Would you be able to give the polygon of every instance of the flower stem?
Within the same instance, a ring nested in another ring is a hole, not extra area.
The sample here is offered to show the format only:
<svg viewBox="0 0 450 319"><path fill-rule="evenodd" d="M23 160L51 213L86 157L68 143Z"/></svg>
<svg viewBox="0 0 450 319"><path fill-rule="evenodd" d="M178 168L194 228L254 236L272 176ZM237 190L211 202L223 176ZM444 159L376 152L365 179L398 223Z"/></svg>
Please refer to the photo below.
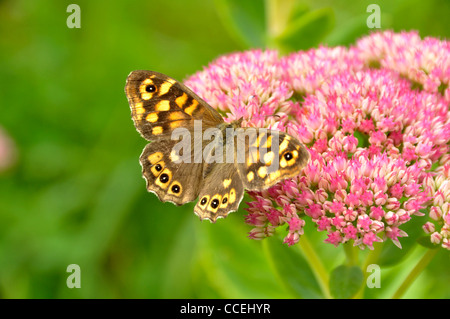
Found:
<svg viewBox="0 0 450 319"><path fill-rule="evenodd" d="M349 243L345 243L344 245L343 243L345 253L347 258L347 262L349 266L354 266L358 264L358 252L359 250L360 249L353 246ZM358 249L358 250L354 250L357 249Z"/></svg>
<svg viewBox="0 0 450 319"><path fill-rule="evenodd" d="M322 263L322 262L304 233L301 238L299 243L301 250L314 274L315 277L318 282L322 292L325 298L330 299L331 295L329 291L329 278L328 273Z"/></svg>
<svg viewBox="0 0 450 319"><path fill-rule="evenodd" d="M384 245L384 243L376 243L379 245L373 249L375 250L370 250L363 264L361 269L362 269L364 277L364 282L366 282L368 275L369 274L365 271L367 270L369 265L378 263L377 262L378 258L380 255L383 249ZM364 295L364 292L366 285L362 285L360 289L356 295L353 297L356 299L362 299Z"/></svg>
<svg viewBox="0 0 450 319"><path fill-rule="evenodd" d="M429 263L433 258L439 250L440 249L428 249L427 251L418 262L415 267L414 267L400 286L394 294L393 293L392 299L398 299L402 297L407 290L423 270Z"/></svg>

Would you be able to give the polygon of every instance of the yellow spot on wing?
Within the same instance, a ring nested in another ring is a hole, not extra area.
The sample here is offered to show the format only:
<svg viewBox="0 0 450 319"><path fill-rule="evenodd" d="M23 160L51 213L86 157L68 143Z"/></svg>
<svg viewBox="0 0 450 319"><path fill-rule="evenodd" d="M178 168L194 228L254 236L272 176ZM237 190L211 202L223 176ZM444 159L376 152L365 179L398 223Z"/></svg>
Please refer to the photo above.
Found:
<svg viewBox="0 0 450 319"><path fill-rule="evenodd" d="M265 166L261 166L258 170L258 176L262 178L264 178L267 174L267 167Z"/></svg>
<svg viewBox="0 0 450 319"><path fill-rule="evenodd" d="M143 114L145 111L144 107L142 102L137 102L134 106L134 110L136 118L139 122L142 118Z"/></svg>
<svg viewBox="0 0 450 319"><path fill-rule="evenodd" d="M251 171L247 174L247 178L250 183L254 178L254 173L255 172Z"/></svg>
<svg viewBox="0 0 450 319"><path fill-rule="evenodd" d="M173 129L178 128L183 126L183 122L177 121L171 121L173 122L169 122L170 129Z"/></svg>
<svg viewBox="0 0 450 319"><path fill-rule="evenodd" d="M231 183L232 180L230 179L225 179L223 182L223 184L224 188L228 188L228 187Z"/></svg>
<svg viewBox="0 0 450 319"><path fill-rule="evenodd" d="M171 87L172 87L172 83L168 82L163 82L165 83L162 83L159 89L159 96L160 96L167 93L167 91L168 93Z"/></svg>
<svg viewBox="0 0 450 319"><path fill-rule="evenodd" d="M152 129L152 134L154 135L158 135L162 133L163 132L163 128L161 126L157 126Z"/></svg>
<svg viewBox="0 0 450 319"><path fill-rule="evenodd" d="M188 97L186 93L182 93L184 94L175 99L175 101L177 105L181 108L183 108L184 105Z"/></svg>
<svg viewBox="0 0 450 319"><path fill-rule="evenodd" d="M153 95L153 93L150 93L146 92L141 94L142 99L147 100L151 99L151 98Z"/></svg>
<svg viewBox="0 0 450 319"><path fill-rule="evenodd" d="M257 163L259 161L260 157L259 158L260 153L258 149L254 149L253 152L251 148L250 147L247 161L247 166L250 167L253 163Z"/></svg>
<svg viewBox="0 0 450 319"><path fill-rule="evenodd" d="M270 151L272 152L265 153L263 158L264 160L265 165L271 165L274 158L274 152Z"/></svg>
<svg viewBox="0 0 450 319"><path fill-rule="evenodd" d="M257 137L253 145L252 146L256 148L259 147L259 146L261 139L266 133L259 133L257 136Z"/></svg>
<svg viewBox="0 0 450 319"><path fill-rule="evenodd" d="M289 144L289 140L285 137L283 141L280 145L279 147L279 151L280 153L284 151L288 146Z"/></svg>
<svg viewBox="0 0 450 319"><path fill-rule="evenodd" d="M285 168L288 164L284 157L281 157L283 158L279 161L281 162L279 163L282 168Z"/></svg>
<svg viewBox="0 0 450 319"><path fill-rule="evenodd" d="M188 107L187 106L184 110L184 112L190 115L192 115L192 114L197 107L198 105L198 101L194 100L193 100L192 104Z"/></svg>
<svg viewBox="0 0 450 319"><path fill-rule="evenodd" d="M177 154L175 150L171 150L173 151L170 154L170 158L172 162L178 162L180 159L179 155Z"/></svg>
<svg viewBox="0 0 450 319"><path fill-rule="evenodd" d="M230 203L234 203L236 200L236 193L234 188L232 188L229 193L229 201Z"/></svg>
<svg viewBox="0 0 450 319"><path fill-rule="evenodd" d="M186 119L188 118L184 113L180 111L175 111L177 112L170 112L169 116L168 117L169 121L174 121Z"/></svg>
<svg viewBox="0 0 450 319"><path fill-rule="evenodd" d="M149 162L153 165L160 161L163 157L163 154L160 152L155 152L157 153L150 154L147 158Z"/></svg>
<svg viewBox="0 0 450 319"><path fill-rule="evenodd" d="M146 118L146 121L153 123L157 121L158 120L158 116L157 113L149 113Z"/></svg>
<svg viewBox="0 0 450 319"><path fill-rule="evenodd" d="M272 139L272 135L268 135L266 140L264 144L265 145L260 146L263 148L270 148L271 146Z"/></svg>
<svg viewBox="0 0 450 319"><path fill-rule="evenodd" d="M277 179L281 176L281 171L278 170L274 172L270 174L269 175L269 179L265 182L269 183Z"/></svg>
<svg viewBox="0 0 450 319"><path fill-rule="evenodd" d="M166 111L170 110L170 104L169 100L161 100L155 107L155 109L157 112Z"/></svg>

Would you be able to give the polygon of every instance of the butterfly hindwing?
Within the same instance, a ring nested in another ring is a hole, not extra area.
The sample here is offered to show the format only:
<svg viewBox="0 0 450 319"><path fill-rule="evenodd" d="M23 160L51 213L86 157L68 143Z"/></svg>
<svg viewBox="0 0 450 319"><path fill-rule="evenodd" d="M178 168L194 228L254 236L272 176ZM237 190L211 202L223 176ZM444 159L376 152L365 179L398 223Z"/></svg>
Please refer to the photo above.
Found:
<svg viewBox="0 0 450 319"><path fill-rule="evenodd" d="M244 194L244 186L233 163L215 163L204 179L199 194L199 199L193 211L202 219L208 219L212 222L214 222L219 218L225 218L229 213L237 210Z"/></svg>
<svg viewBox="0 0 450 319"><path fill-rule="evenodd" d="M142 168L142 172L147 184L148 191L154 192L162 202L169 201L177 205L181 205L187 202L193 201L197 198L202 179L203 163L196 163L192 162L188 164L174 160L174 156L179 156L172 153L176 141L168 139L151 142L145 147L140 157L140 161Z"/></svg>

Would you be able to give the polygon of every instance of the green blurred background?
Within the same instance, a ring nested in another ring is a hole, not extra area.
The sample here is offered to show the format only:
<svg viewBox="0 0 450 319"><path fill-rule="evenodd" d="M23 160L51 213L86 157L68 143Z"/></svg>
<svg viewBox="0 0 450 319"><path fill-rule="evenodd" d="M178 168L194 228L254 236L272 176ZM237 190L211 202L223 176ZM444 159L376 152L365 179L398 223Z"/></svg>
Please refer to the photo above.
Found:
<svg viewBox="0 0 450 319"><path fill-rule="evenodd" d="M124 91L125 79L131 70L142 69L156 70L181 80L201 69L220 55L252 48L278 45L266 37L265 6L282 1L237 0L99 1L0 0L0 124L16 144L17 157L13 166L0 174L0 298L278 298L321 297L320 290L298 246L287 248L278 236L259 242L246 238L249 227L244 222L244 202L239 211L216 223L202 222L193 214L193 203L178 208L169 203L160 203L154 195L147 193L138 159L145 142L134 129ZM315 46L320 43L332 45L347 45L371 31L366 26L368 3L380 4L382 29L419 30L421 35L449 38L450 1L407 1L299 1L298 10L313 22L297 33L303 35L285 42L284 52ZM450 298L448 284L450 280L448 255L441 251L404 296L416 298ZM365 297L388 297L412 267L423 250L415 248L405 251L394 251L402 257L397 263L382 265L382 288L366 291ZM325 235L309 229L312 246L323 259L328 271L342 263L345 258L342 249L322 243ZM69 29L66 25L67 5L77 3L81 9L81 29ZM68 264L78 264L81 268L81 289L69 289L66 285Z"/></svg>

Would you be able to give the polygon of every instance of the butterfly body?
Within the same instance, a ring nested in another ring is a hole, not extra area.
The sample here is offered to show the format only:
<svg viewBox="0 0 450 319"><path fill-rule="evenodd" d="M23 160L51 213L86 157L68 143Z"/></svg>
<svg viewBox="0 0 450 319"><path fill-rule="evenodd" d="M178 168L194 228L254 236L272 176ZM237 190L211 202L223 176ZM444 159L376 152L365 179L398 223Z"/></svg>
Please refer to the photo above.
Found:
<svg viewBox="0 0 450 319"><path fill-rule="evenodd" d="M242 119L229 123L225 122L220 114L186 86L163 74L151 71L133 71L128 77L125 89L130 106L133 120L136 128L144 138L150 141L144 149L140 157L143 175L146 181L148 190L156 194L161 201L168 201L178 205L199 199L193 211L202 219L208 219L213 222L222 217L226 217L228 213L237 210L245 190L261 190L269 187L283 179L297 176L309 159L309 153L299 141L285 133L261 128L241 128Z"/></svg>

